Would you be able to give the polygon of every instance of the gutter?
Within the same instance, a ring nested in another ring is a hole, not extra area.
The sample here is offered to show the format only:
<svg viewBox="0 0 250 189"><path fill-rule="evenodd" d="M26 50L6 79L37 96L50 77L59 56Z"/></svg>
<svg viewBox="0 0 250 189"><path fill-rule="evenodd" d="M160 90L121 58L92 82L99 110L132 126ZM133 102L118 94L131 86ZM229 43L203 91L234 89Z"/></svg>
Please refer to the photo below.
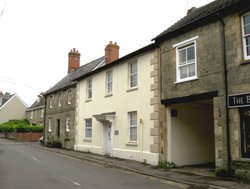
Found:
<svg viewBox="0 0 250 189"><path fill-rule="evenodd" d="M228 76L227 63L226 50L226 46L225 27L225 23L219 11L217 14L219 20L221 24L222 29L221 31L222 49L223 66L224 72L224 85L225 101L226 119L226 128L227 146L227 159L228 163L227 170L228 176L231 176L232 174L232 169L231 164L232 160L231 155L231 147L230 134L229 115L229 111L227 106L228 104Z"/></svg>

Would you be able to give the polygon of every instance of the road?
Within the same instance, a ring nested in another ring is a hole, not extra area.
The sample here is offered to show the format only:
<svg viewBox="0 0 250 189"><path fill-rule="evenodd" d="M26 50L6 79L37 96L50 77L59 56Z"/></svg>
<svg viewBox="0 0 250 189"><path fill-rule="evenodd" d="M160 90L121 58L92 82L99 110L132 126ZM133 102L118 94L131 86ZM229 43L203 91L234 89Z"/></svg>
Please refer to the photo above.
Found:
<svg viewBox="0 0 250 189"><path fill-rule="evenodd" d="M3 189L67 189L132 189L179 189L185 187L175 183L168 182L164 180L157 179L126 171L84 161L44 150L38 149L31 146L27 143L22 143L10 140L0 139L0 188Z"/></svg>

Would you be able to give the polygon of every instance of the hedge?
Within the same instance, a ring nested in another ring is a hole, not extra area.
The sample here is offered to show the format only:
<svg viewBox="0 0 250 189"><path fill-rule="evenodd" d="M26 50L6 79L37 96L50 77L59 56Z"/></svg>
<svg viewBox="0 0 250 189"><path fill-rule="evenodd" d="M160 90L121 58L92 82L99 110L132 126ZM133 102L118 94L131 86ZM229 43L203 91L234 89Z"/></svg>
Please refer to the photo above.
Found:
<svg viewBox="0 0 250 189"><path fill-rule="evenodd" d="M43 126L37 125L36 126L30 125L28 121L26 120L11 120L11 121L3 123L4 124L0 124L0 132L21 132L19 133L26 132L43 132Z"/></svg>

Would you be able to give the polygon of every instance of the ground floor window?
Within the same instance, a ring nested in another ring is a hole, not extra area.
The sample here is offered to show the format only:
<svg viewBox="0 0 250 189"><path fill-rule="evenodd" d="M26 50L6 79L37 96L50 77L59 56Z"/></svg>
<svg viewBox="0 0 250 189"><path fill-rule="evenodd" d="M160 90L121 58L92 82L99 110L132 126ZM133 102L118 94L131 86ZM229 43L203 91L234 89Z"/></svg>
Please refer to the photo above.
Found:
<svg viewBox="0 0 250 189"><path fill-rule="evenodd" d="M135 142L133 141L137 141L137 113L136 111L134 112L129 112L129 140Z"/></svg>
<svg viewBox="0 0 250 189"><path fill-rule="evenodd" d="M250 158L250 107L246 108L242 108L240 109L241 127L241 147L242 157L245 158Z"/></svg>
<svg viewBox="0 0 250 189"><path fill-rule="evenodd" d="M85 138L91 139L92 137L92 119L91 118L89 119L85 119Z"/></svg>

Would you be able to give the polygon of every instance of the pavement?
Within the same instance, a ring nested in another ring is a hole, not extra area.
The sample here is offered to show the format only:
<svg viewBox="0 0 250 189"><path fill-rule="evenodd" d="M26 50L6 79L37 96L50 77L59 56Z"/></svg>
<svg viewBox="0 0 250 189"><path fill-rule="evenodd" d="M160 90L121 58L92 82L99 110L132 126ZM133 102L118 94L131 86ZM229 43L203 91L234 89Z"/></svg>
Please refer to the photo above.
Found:
<svg viewBox="0 0 250 189"><path fill-rule="evenodd" d="M237 179L233 178L219 178L211 174L202 174L206 172L200 171L196 172L191 169L161 169L151 165L146 165L140 162L129 160L127 160L105 156L84 152L74 151L65 149L57 148L51 148L44 146L37 142L29 143L32 147L53 152L56 153L86 161L101 164L106 167L111 167L125 170L148 176L166 180L170 182L175 182L173 183L181 184L187 188L198 188L203 189L201 188L218 189L250 189L250 184L248 184L242 180Z"/></svg>

